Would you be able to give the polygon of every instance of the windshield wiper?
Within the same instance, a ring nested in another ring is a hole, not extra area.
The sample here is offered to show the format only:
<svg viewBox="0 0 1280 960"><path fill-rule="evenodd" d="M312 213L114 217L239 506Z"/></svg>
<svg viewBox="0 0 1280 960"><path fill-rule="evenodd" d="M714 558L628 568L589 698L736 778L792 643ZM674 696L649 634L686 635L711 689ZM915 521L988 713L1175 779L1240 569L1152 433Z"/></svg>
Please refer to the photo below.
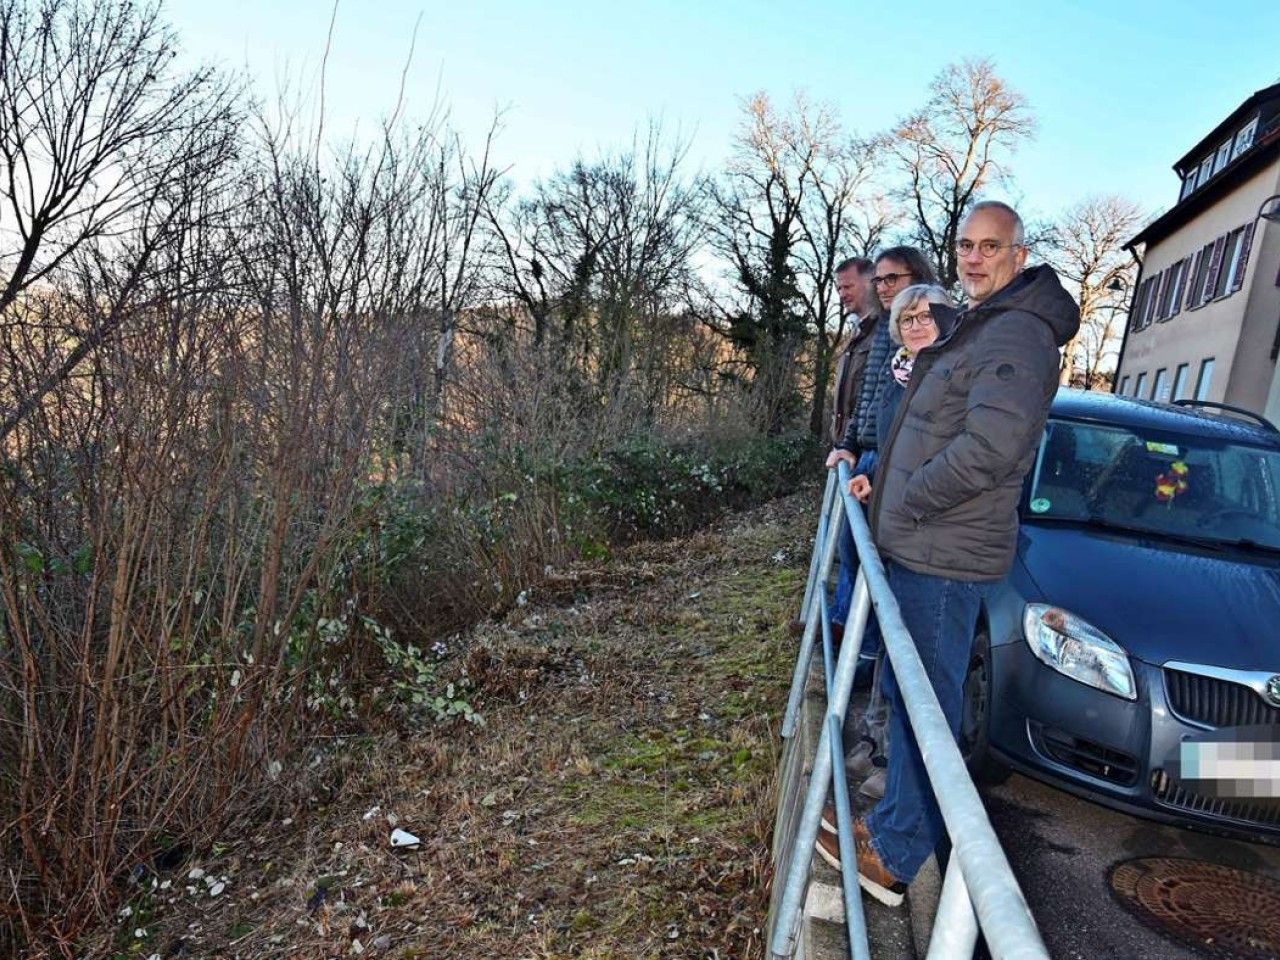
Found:
<svg viewBox="0 0 1280 960"><path fill-rule="evenodd" d="M1128 533L1150 539L1166 540L1195 546L1219 552L1234 548L1274 553L1280 553L1280 547L1247 538L1227 539L1201 536L1189 533L1159 529L1107 519L1098 515L1089 515L1085 517L1034 515L1030 518L1033 522L1054 522L1096 527Z"/></svg>
<svg viewBox="0 0 1280 960"><path fill-rule="evenodd" d="M1218 542L1230 547L1244 549L1273 553L1280 553L1280 547L1274 544L1266 543L1247 538L1240 538L1231 540L1219 540Z"/></svg>

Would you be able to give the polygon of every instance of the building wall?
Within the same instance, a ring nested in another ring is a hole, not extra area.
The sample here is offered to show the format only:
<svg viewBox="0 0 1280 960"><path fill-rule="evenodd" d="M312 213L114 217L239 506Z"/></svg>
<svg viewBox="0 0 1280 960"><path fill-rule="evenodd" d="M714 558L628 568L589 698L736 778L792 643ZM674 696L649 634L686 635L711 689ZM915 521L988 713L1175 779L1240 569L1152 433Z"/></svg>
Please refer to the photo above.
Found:
<svg viewBox="0 0 1280 960"><path fill-rule="evenodd" d="M1280 321L1280 288L1276 283L1280 265L1280 224L1259 219L1255 234L1249 275L1242 293L1248 294L1244 315L1244 323L1232 368L1233 374L1227 390L1225 402L1263 413L1268 407L1268 396L1277 368L1271 354ZM1272 183L1270 194L1280 193L1280 176Z"/></svg>
<svg viewBox="0 0 1280 960"><path fill-rule="evenodd" d="M1193 395L1202 361L1211 357L1215 364L1206 400L1233 403L1258 411L1263 409L1276 365L1269 356L1274 327L1266 329L1280 314L1280 293L1275 286L1275 265L1280 235L1274 224L1265 224L1271 228L1256 230L1242 290L1193 310L1183 307L1172 318L1129 333L1117 383L1128 377L1126 392L1132 395L1138 374L1147 373L1145 396L1150 396L1158 370L1166 369L1171 386L1179 364L1190 364L1186 395ZM1263 200L1280 190L1280 161L1275 162L1156 245L1149 246L1144 255L1143 279L1151 277L1189 256L1220 235L1254 220Z"/></svg>

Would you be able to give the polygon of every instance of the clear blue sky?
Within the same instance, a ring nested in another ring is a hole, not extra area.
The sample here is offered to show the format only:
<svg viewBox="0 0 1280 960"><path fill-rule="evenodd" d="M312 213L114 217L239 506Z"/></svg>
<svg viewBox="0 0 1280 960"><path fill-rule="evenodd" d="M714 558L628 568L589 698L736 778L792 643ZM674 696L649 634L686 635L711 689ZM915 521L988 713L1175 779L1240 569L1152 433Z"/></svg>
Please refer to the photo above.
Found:
<svg viewBox="0 0 1280 960"><path fill-rule="evenodd" d="M864 133L883 128L924 100L929 79L947 62L970 56L992 56L1001 75L1027 97L1041 127L1036 140L1017 154L1013 167L1025 212L1046 217L1088 193L1121 192L1153 211L1177 199L1170 164L1252 91L1280 80L1280 1L1232 0L1230 4L1120 0L1017 4L816 2L659 0L626 4L557 0L534 3L493 0L340 0L327 73L328 128L345 132L391 112L416 21L420 21L406 88L408 114L424 114L440 93L469 144L477 147L497 107L506 110L497 155L525 183L584 152L623 145L652 117L692 138L691 161L713 170L727 153L741 98L761 89L782 101L798 90L836 107L846 126ZM169 0L164 9L191 56L251 70L260 93L271 93L282 75L315 81L333 5L322 0Z"/></svg>

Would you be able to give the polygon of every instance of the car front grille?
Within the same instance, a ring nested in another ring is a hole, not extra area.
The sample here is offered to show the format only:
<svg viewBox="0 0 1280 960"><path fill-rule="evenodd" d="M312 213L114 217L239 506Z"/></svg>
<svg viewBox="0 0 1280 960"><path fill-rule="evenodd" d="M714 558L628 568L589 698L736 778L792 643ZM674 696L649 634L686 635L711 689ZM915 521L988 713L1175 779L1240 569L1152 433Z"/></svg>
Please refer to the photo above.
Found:
<svg viewBox="0 0 1280 960"><path fill-rule="evenodd" d="M1226 727L1269 724L1280 724L1280 709L1270 705L1252 688L1232 681L1166 668L1164 672L1167 694L1171 708L1184 719L1214 727Z"/></svg>
<svg viewBox="0 0 1280 960"><path fill-rule="evenodd" d="M1280 804L1273 800L1263 801L1208 796L1194 792L1161 769L1152 771L1151 781L1153 796L1162 804L1214 818L1243 824L1274 828L1280 827Z"/></svg>

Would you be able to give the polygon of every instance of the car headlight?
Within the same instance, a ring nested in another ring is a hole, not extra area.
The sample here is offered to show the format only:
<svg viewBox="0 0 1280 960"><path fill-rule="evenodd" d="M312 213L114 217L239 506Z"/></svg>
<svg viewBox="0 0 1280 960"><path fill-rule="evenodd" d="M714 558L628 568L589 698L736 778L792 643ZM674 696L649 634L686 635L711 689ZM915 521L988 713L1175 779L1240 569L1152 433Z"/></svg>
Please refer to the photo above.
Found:
<svg viewBox="0 0 1280 960"><path fill-rule="evenodd" d="M1041 661L1055 670L1082 683L1129 700L1136 700L1136 684L1126 651L1095 627L1077 616L1059 608L1044 604L1031 603L1026 605L1023 620L1024 636L1034 655Z"/></svg>

